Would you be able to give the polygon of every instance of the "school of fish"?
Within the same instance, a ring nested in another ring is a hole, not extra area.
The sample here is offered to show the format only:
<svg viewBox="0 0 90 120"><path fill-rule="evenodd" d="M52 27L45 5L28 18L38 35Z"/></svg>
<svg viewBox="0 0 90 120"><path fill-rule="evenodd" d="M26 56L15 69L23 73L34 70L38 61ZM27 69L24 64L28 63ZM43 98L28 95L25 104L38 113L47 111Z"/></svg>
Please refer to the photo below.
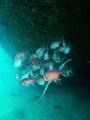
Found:
<svg viewBox="0 0 90 120"><path fill-rule="evenodd" d="M31 54L29 52L25 51L18 52L18 53L13 56L14 61L13 66L17 68L18 68L18 70L15 75L15 78L19 80L21 85L24 86L36 85L36 84L40 85L45 86L45 88L42 95L40 99L42 99L47 89L51 82L53 82L57 83L57 80L61 85L61 80L60 75L67 77L73 74L72 69L71 67L66 66L66 62L67 63L71 61L71 59L66 60L67 53L68 54L69 54L71 49L71 45L67 45L64 37L63 37L59 40L57 40L50 44L52 45L45 47L44 45L36 50L37 51Z"/></svg>

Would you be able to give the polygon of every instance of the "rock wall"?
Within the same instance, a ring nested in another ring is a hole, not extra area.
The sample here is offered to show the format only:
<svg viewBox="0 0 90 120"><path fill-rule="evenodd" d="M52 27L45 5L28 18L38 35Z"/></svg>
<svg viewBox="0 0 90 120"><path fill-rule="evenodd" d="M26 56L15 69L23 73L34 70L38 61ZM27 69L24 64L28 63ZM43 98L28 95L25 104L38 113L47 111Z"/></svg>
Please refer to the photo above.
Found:
<svg viewBox="0 0 90 120"><path fill-rule="evenodd" d="M0 42L9 55L12 57L12 55L19 51L23 50L27 50L31 53L35 52L36 49L44 45L48 46L54 41L61 38L63 35L66 39L66 42L72 45L72 47L71 54L67 55L67 59L68 57L73 59L73 61L71 64L72 67L73 65L74 73L78 74L82 72L83 70L88 68L87 60L90 60L90 50L89 45L90 47L90 42L89 37L90 39L90 35L89 29L90 31L89 12L89 0L71 0L73 1L67 0L40 0L36 1L36 0L9 0L2 0L4 1L0 1L0 23L1 21L0 28ZM2 24L2 21L6 23L7 24Z"/></svg>

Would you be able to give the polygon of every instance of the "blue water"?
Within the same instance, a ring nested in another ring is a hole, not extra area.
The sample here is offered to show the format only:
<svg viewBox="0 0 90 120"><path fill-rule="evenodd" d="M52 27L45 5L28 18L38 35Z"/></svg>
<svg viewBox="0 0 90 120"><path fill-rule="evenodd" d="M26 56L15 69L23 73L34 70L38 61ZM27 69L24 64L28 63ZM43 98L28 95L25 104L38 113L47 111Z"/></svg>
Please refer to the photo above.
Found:
<svg viewBox="0 0 90 120"><path fill-rule="evenodd" d="M44 89L44 87L39 85L27 87L26 86L22 86L20 85L20 81L15 79L15 74L18 69L13 67L12 63L13 61L8 55L5 50L1 48L1 45L0 48L0 120L90 120L90 104L89 91L83 88L79 87L63 87L63 85L60 86L58 83L58 85L54 83L51 84L45 94L42 100L39 99Z"/></svg>

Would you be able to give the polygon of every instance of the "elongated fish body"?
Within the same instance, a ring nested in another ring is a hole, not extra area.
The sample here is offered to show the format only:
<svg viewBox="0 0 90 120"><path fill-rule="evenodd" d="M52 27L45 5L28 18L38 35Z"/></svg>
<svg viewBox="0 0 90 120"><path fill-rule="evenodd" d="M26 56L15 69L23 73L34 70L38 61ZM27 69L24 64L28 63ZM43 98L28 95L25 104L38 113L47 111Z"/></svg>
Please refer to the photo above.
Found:
<svg viewBox="0 0 90 120"><path fill-rule="evenodd" d="M63 52L65 48L65 46L60 46L62 47L59 47L58 51L61 52Z"/></svg>
<svg viewBox="0 0 90 120"><path fill-rule="evenodd" d="M44 50L44 46L42 47L41 47L36 50L36 54L40 53L39 52Z"/></svg>
<svg viewBox="0 0 90 120"><path fill-rule="evenodd" d="M44 55L44 60L48 60L49 58L48 50Z"/></svg>
<svg viewBox="0 0 90 120"><path fill-rule="evenodd" d="M35 65L40 66L41 64L40 60L38 58L34 58L29 60Z"/></svg>
<svg viewBox="0 0 90 120"><path fill-rule="evenodd" d="M45 80L43 78L39 78L37 81L38 84L44 86L45 84Z"/></svg>
<svg viewBox="0 0 90 120"><path fill-rule="evenodd" d="M31 78L25 78L19 83L22 85L26 86L34 83L35 82L37 81L35 80L34 80Z"/></svg>
<svg viewBox="0 0 90 120"><path fill-rule="evenodd" d="M33 69L30 69L29 73L31 77L34 77Z"/></svg>
<svg viewBox="0 0 90 120"><path fill-rule="evenodd" d="M55 61L57 58L57 49L55 49L52 57Z"/></svg>
<svg viewBox="0 0 90 120"><path fill-rule="evenodd" d="M42 51L40 51L37 55L40 60L44 54L44 53L43 49Z"/></svg>
<svg viewBox="0 0 90 120"><path fill-rule="evenodd" d="M65 39L63 35L62 40L64 41L60 42L61 44L61 45L58 50L59 52L63 52L66 46Z"/></svg>
<svg viewBox="0 0 90 120"><path fill-rule="evenodd" d="M50 62L49 65L49 70L53 70L54 68L53 62Z"/></svg>
<svg viewBox="0 0 90 120"><path fill-rule="evenodd" d="M56 40L58 41L54 41L51 45L50 48L53 49L57 49L55 48L59 47L59 45L60 41Z"/></svg>
<svg viewBox="0 0 90 120"><path fill-rule="evenodd" d="M57 58L55 60L56 63L60 63L61 62L60 57L58 52Z"/></svg>
<svg viewBox="0 0 90 120"><path fill-rule="evenodd" d="M27 78L28 78L29 74L29 72L28 72L22 76L21 79L21 80Z"/></svg>
<svg viewBox="0 0 90 120"><path fill-rule="evenodd" d="M38 71L36 70L40 69L40 66L34 65L32 66L33 70L34 71Z"/></svg>
<svg viewBox="0 0 90 120"><path fill-rule="evenodd" d="M13 63L14 67L18 67L22 65L21 64L23 60L21 59L17 59L16 61L15 59L14 65Z"/></svg>
<svg viewBox="0 0 90 120"><path fill-rule="evenodd" d="M69 45L65 47L63 51L64 54L66 54L70 53L71 46Z"/></svg>
<svg viewBox="0 0 90 120"><path fill-rule="evenodd" d="M20 58L23 58L25 56L26 52L21 52L17 53L17 54L13 56L13 59L16 60Z"/></svg>
<svg viewBox="0 0 90 120"><path fill-rule="evenodd" d="M51 81L58 78L59 74L63 74L62 73L63 68L62 70L58 72L57 70L56 72L56 68L55 70L51 70L46 72L43 76L43 79L46 81Z"/></svg>
<svg viewBox="0 0 90 120"><path fill-rule="evenodd" d="M40 70L40 75L44 75L45 70L46 69L42 68Z"/></svg>

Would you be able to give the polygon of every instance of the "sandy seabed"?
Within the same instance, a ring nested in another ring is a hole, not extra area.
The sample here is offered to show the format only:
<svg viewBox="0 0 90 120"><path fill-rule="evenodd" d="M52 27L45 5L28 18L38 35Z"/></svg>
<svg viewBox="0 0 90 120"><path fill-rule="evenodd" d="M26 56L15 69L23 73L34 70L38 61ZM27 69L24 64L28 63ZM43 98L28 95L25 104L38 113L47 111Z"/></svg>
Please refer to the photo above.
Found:
<svg viewBox="0 0 90 120"><path fill-rule="evenodd" d="M12 60L5 54L3 57L4 51L2 51L4 50L0 51L0 55L2 52L2 56L0 59L0 120L90 120L90 91L80 87L65 87L58 85L54 85L54 83L51 83L46 92L42 100L40 100L41 95L44 89L44 87L39 85L26 87L20 85L20 81L15 79L15 74L17 70L16 67L15 69L11 63Z"/></svg>
<svg viewBox="0 0 90 120"><path fill-rule="evenodd" d="M38 86L23 87L18 85L19 87L16 86L13 79L13 81L14 87L11 87L10 84L5 85L5 84L3 85L1 90L0 93L0 120L90 120L90 100L88 91L81 88L75 88L77 87L72 88L66 87L64 88L60 86L60 88L57 88L51 85L46 92L42 100L39 99L43 91L44 87L43 87L36 85Z"/></svg>

